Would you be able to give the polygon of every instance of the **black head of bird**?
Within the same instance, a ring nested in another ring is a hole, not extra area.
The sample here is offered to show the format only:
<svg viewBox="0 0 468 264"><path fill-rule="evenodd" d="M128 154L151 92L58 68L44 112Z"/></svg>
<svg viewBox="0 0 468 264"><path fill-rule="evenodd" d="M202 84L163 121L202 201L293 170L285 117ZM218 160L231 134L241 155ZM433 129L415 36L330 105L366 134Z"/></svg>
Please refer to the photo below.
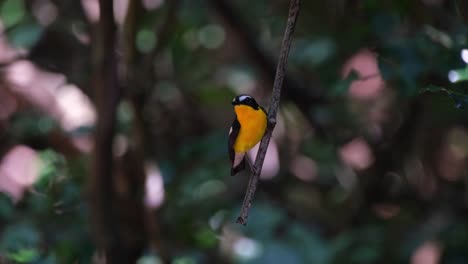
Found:
<svg viewBox="0 0 468 264"><path fill-rule="evenodd" d="M248 95L239 95L234 98L232 102L232 105L246 105L251 107L256 110L260 109L259 108L259 106L255 99L252 96Z"/></svg>

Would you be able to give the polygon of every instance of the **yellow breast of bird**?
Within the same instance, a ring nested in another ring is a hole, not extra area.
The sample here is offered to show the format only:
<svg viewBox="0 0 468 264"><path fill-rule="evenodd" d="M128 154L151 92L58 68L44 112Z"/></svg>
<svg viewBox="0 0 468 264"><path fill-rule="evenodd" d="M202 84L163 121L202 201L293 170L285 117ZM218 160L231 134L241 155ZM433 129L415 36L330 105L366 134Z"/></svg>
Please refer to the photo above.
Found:
<svg viewBox="0 0 468 264"><path fill-rule="evenodd" d="M238 105L234 107L236 114L238 120L240 124L240 130L236 140L234 144L234 151L238 153L241 152L246 152L256 145L260 141L264 134L266 129L267 123L267 118L265 113L260 109L256 110L249 106L243 105Z"/></svg>

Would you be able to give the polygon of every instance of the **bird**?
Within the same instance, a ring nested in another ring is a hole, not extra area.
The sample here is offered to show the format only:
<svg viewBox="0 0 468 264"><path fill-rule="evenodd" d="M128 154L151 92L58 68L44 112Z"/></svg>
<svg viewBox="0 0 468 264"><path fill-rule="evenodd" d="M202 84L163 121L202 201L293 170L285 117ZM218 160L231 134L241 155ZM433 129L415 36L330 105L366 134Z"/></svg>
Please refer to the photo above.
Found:
<svg viewBox="0 0 468 264"><path fill-rule="evenodd" d="M231 161L231 175L234 175L245 169L245 165L246 153L260 141L265 133L267 126L267 113L263 107L259 106L255 99L249 95L244 94L236 96L232 101L234 109L235 117L229 132L228 145L229 156Z"/></svg>

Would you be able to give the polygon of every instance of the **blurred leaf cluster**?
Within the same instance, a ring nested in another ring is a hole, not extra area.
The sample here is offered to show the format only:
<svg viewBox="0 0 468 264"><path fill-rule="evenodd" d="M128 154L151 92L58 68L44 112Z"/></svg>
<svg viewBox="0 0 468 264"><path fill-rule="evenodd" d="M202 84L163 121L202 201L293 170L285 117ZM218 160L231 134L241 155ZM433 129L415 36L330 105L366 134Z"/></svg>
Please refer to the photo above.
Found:
<svg viewBox="0 0 468 264"><path fill-rule="evenodd" d="M468 261L467 180L468 137L467 90L468 3L456 0L303 1L289 61L279 119L247 226L234 225L248 180L248 173L230 178L227 150L227 133L233 117L231 101L236 94L250 93L266 108L288 9L288 1L207 0L201 1L114 0L114 12L117 23L116 68L122 90L113 137L113 179L109 183L117 198L105 204L119 212L113 222L125 245L138 245L138 264L170 263L177 264L208 263L413 263L464 263ZM102 122L93 85L93 68L97 52L99 0L3 0L0 6L0 263L105 263L98 230L94 228L92 205L98 202L88 186L93 177L96 122ZM135 215L128 209L143 208L143 215ZM142 172L145 180L137 182Z"/></svg>

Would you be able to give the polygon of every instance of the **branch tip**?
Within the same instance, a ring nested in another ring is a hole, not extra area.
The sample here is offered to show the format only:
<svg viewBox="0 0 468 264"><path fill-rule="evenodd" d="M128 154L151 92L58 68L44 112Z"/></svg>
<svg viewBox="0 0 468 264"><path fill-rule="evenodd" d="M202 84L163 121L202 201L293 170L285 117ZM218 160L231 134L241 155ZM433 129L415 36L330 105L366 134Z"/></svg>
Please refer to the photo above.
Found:
<svg viewBox="0 0 468 264"><path fill-rule="evenodd" d="M242 225L246 226L247 222L246 220L248 219L245 219L240 216L239 216L236 221L236 223L242 224Z"/></svg>

